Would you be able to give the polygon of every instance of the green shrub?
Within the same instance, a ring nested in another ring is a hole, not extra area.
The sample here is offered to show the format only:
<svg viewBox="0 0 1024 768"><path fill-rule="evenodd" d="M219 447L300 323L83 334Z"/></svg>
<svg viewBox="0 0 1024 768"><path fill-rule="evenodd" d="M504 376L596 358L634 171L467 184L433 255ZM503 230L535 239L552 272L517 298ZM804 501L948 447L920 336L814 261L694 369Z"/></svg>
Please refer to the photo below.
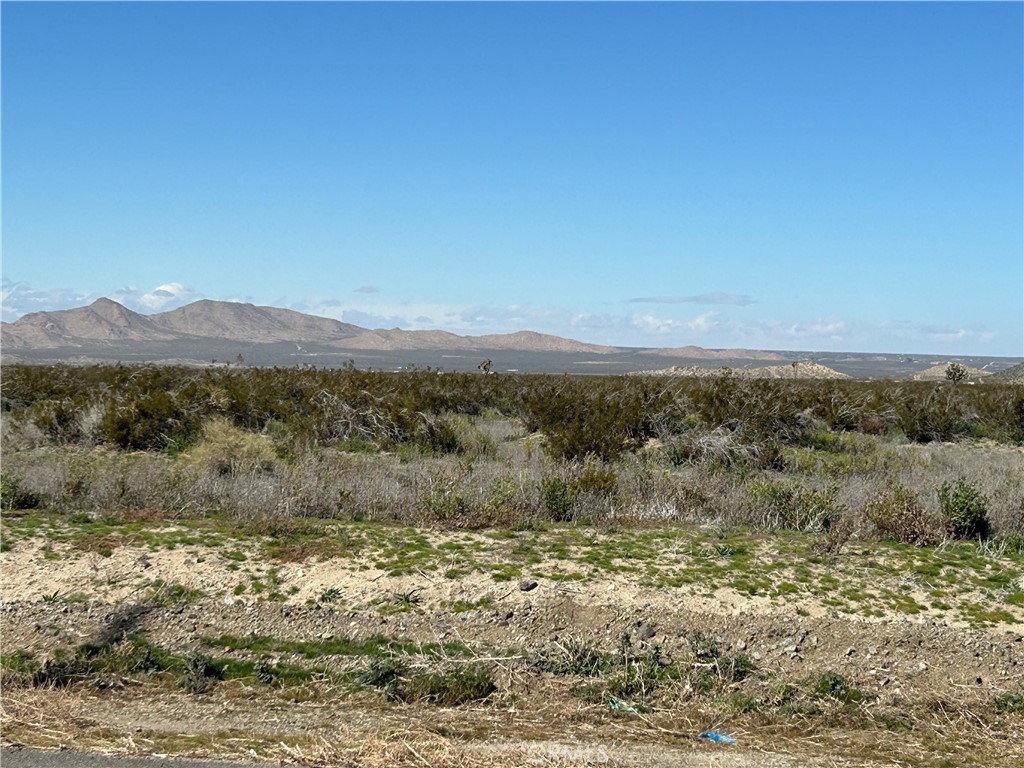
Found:
<svg viewBox="0 0 1024 768"><path fill-rule="evenodd" d="M35 493L21 489L21 480L8 474L1 474L0 479L0 508L7 511L39 508L43 503L42 497Z"/></svg>
<svg viewBox="0 0 1024 768"><path fill-rule="evenodd" d="M573 506L576 496L568 482L558 477L547 477L542 480L542 490L544 505L552 520L559 522L566 522L572 519Z"/></svg>
<svg viewBox="0 0 1024 768"><path fill-rule="evenodd" d="M464 449L460 434L453 423L449 420L444 418L425 418L422 425L416 431L413 439L423 452L430 454L444 455L461 453Z"/></svg>
<svg viewBox="0 0 1024 768"><path fill-rule="evenodd" d="M764 524L769 527L777 527L801 531L819 531L827 528L840 516L842 509L837 503L838 487L834 486L824 489L817 489L787 480L757 479L749 484L748 489L756 505L762 508Z"/></svg>
<svg viewBox="0 0 1024 768"><path fill-rule="evenodd" d="M106 441L124 450L163 450L182 446L190 441L196 426L195 420L187 417L178 408L173 397L161 389L142 392L125 403L113 402L108 406L100 421L99 434Z"/></svg>
<svg viewBox="0 0 1024 768"><path fill-rule="evenodd" d="M612 395L604 391L593 393L581 388L567 389L551 392L539 392L526 400L533 420L546 437L545 447L553 457L566 460L581 460L591 456L607 462L613 460L626 451L638 447L643 441L649 419L638 400L625 391Z"/></svg>
<svg viewBox="0 0 1024 768"><path fill-rule="evenodd" d="M938 491L940 511L949 535L957 539L987 539L990 533L990 523L988 517L988 499L973 486L961 478L954 484L944 483Z"/></svg>

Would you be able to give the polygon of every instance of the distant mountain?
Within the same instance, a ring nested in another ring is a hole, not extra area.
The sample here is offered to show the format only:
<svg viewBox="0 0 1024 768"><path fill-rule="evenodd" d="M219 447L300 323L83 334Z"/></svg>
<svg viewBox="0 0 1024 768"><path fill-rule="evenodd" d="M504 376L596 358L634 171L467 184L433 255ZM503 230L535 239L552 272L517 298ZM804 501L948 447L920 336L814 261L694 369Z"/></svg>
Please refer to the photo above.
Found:
<svg viewBox="0 0 1024 768"><path fill-rule="evenodd" d="M111 300L102 297L85 308L28 314L13 323L2 323L2 345L8 350L75 348L92 347L112 342L187 342L201 339L259 344L290 342L298 344L320 343L341 350L387 351L410 350L512 350L533 352L608 353L618 349L528 331L506 334L462 336L443 331L410 331L399 329L371 329L286 309L241 303L203 300L172 310L147 316L134 312Z"/></svg>
<svg viewBox="0 0 1024 768"><path fill-rule="evenodd" d="M284 341L333 341L352 337L365 332L364 328L331 319L309 315L286 309L231 302L201 300L179 308L150 316L151 321L159 327L179 334L256 343L268 343Z"/></svg>
<svg viewBox="0 0 1024 768"><path fill-rule="evenodd" d="M14 323L2 323L2 346L7 349L79 347L90 343L120 341L138 341L142 342L172 340L178 336L174 332L163 328L151 318L132 311L109 299L101 298L87 306L74 309L26 314Z"/></svg>
<svg viewBox="0 0 1024 768"><path fill-rule="evenodd" d="M477 348L494 349L528 349L532 351L569 352L585 352L597 354L604 354L619 351L618 348L581 342L552 335L543 334L531 331L520 331L514 333L463 337L468 341L472 342Z"/></svg>
<svg viewBox="0 0 1024 768"><path fill-rule="evenodd" d="M1021 363L985 378L986 381L997 383L1005 383L1024 384L1024 363Z"/></svg>

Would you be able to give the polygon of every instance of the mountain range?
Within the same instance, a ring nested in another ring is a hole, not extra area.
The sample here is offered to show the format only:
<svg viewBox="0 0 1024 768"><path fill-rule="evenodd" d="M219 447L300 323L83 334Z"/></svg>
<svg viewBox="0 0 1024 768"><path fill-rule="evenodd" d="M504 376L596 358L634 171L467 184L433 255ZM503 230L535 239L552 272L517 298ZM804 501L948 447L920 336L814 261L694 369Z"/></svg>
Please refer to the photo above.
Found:
<svg viewBox="0 0 1024 768"><path fill-rule="evenodd" d="M397 329L371 329L287 309L242 303L202 300L169 311L148 315L137 313L110 299L101 298L86 306L67 310L29 313L12 323L2 323L2 346L8 352L97 346L107 343L187 342L201 340L227 340L251 345L290 342L299 345L317 343L343 350L393 351L398 350L516 350L523 351L603 354L618 351L613 347L597 345L531 331L474 336L463 336L443 331L413 331Z"/></svg>
<svg viewBox="0 0 1024 768"><path fill-rule="evenodd" d="M707 349L693 345L661 348L612 347L526 330L505 334L461 335L439 330L372 329L288 309L243 303L202 300L165 312L143 315L105 297L81 308L29 313L12 323L0 323L3 362L55 363L150 362L203 365L243 362L252 365L346 365L383 370L436 367L440 369L474 371L484 359L493 360L495 371L622 373L656 370L675 375L691 366L716 370L724 366L755 371L766 366L786 365L785 375L794 375L789 364L800 361L797 376L824 377L825 372L802 363L812 362L857 378L905 378L932 370L943 370L952 359L993 374L1019 363L1022 358L956 357L870 353L774 351L739 349Z"/></svg>

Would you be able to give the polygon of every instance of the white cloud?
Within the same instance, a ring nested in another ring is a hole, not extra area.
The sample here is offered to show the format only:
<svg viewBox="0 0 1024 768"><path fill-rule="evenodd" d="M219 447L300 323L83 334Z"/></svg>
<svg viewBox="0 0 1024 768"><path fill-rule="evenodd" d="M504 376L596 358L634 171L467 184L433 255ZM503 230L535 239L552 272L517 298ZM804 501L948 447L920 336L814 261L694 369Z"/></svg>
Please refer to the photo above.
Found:
<svg viewBox="0 0 1024 768"><path fill-rule="evenodd" d="M178 307L196 300L201 297L197 293L178 282L168 282L148 291L142 291L134 287L126 287L114 292L110 298L134 310L145 312L157 312Z"/></svg>
<svg viewBox="0 0 1024 768"><path fill-rule="evenodd" d="M2 301L2 320L11 322L26 314L34 312L69 309L89 303L100 296L62 288L43 290L38 290L23 282L13 282L5 278L0 281L0 301Z"/></svg>

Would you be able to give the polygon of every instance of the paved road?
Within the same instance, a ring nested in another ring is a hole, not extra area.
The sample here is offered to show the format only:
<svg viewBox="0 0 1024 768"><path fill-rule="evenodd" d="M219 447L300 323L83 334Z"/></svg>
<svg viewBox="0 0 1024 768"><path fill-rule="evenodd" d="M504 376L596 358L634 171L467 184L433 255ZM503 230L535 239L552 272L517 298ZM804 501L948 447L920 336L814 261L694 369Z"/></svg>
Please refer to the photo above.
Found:
<svg viewBox="0 0 1024 768"><path fill-rule="evenodd" d="M5 768L267 768L273 763L233 762L150 757L128 757L104 755L95 753L70 751L51 751L7 746L0 751L0 767Z"/></svg>

